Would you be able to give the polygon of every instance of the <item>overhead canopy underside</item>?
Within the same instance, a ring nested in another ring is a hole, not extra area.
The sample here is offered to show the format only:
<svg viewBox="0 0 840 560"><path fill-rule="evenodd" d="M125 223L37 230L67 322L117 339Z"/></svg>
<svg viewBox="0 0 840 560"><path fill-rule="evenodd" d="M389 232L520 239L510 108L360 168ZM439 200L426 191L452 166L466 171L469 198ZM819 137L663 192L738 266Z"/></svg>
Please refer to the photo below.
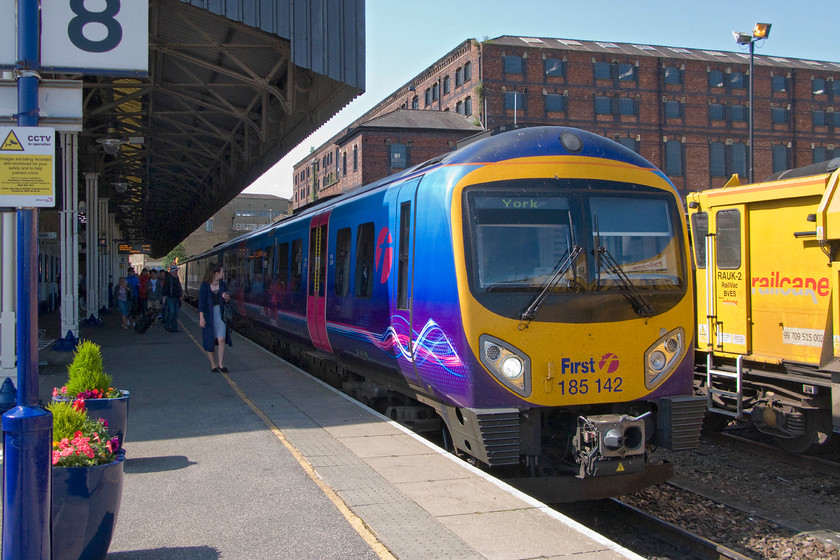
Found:
<svg viewBox="0 0 840 560"><path fill-rule="evenodd" d="M151 0L149 75L143 78L84 76L84 128L79 141L79 171L99 173L99 196L107 197L127 243L150 243L153 256L162 257L364 89L364 0L338 2L277 0L211 0ZM104 153L104 140L119 148L114 156Z"/></svg>

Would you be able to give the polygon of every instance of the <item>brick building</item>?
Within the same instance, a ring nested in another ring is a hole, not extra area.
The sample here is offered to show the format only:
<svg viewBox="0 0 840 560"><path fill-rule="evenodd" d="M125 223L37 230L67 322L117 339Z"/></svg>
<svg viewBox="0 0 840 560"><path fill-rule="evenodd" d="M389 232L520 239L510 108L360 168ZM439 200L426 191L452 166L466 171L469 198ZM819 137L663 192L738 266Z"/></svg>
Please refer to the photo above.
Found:
<svg viewBox="0 0 840 560"><path fill-rule="evenodd" d="M585 129L623 143L662 169L682 192L722 186L733 173L746 182L748 168L749 84L749 52L730 52L672 47L546 38L503 36L486 41L466 40L359 118L350 128L401 108L462 114L486 129L515 122L554 124ZM781 169L803 166L840 155L840 63L757 55L754 59L754 164L756 181ZM332 140L316 151L344 154ZM365 182L380 178L371 175Z"/></svg>
<svg viewBox="0 0 840 560"><path fill-rule="evenodd" d="M293 203L296 208L324 197L337 194L372 182L432 158L452 149L458 140L482 131L482 127L466 117L450 112L410 110L399 108L390 112L353 125L331 139L294 166L294 188Z"/></svg>
<svg viewBox="0 0 840 560"><path fill-rule="evenodd" d="M197 255L220 243L231 240L248 231L255 230L288 214L290 205L290 200L272 195L244 193L239 195L217 212L183 241L185 251L187 256Z"/></svg>

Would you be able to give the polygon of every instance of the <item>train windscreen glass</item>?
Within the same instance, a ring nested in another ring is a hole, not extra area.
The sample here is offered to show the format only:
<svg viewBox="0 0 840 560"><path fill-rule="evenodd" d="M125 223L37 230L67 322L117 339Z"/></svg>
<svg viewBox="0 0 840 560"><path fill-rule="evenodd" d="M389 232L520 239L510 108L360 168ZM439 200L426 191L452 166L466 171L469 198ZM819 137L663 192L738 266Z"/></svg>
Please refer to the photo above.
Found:
<svg viewBox="0 0 840 560"><path fill-rule="evenodd" d="M658 313L674 305L685 292L686 270L678 207L672 194L648 187L617 182L567 179L539 181L510 181L472 187L466 191L465 232L467 243L467 272L471 290L483 305L507 316L519 317L536 295L548 288L554 296L541 305L540 320L550 320L552 306L575 300L579 304L562 312L564 321L581 309L580 317L590 313L590 307L602 305L605 313L633 309L624 299L611 297L638 291L635 308L653 309Z"/></svg>

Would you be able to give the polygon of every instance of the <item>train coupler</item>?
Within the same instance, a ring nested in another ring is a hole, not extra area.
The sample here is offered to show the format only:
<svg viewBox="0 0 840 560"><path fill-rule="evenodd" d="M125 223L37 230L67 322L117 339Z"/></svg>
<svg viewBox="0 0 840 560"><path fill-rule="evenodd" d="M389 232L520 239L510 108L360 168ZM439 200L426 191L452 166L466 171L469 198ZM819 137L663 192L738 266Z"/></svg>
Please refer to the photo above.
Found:
<svg viewBox="0 0 840 560"><path fill-rule="evenodd" d="M645 466L645 418L649 413L636 417L620 414L605 414L578 418L577 432L573 440L580 469L579 478L588 477L627 474L644 470Z"/></svg>

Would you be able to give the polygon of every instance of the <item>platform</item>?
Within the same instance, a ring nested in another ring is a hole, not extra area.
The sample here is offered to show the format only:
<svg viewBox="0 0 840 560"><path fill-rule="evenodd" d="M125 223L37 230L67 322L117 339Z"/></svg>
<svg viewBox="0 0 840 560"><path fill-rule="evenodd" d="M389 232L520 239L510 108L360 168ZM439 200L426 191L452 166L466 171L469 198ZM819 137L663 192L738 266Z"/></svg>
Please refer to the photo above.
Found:
<svg viewBox="0 0 840 560"><path fill-rule="evenodd" d="M108 558L116 560L233 559L475 559L514 560L535 558L589 560L641 558L438 448L236 334L224 360L230 373L212 373L201 345L196 311L185 305L180 316L180 333L168 333L159 325L142 335L121 329L117 315L105 315L103 326L82 328L81 336L101 344L106 369L114 378L115 386L132 392L125 447L127 451L126 476L120 514ZM40 393L46 401L53 386L63 385L69 355L47 349L41 353Z"/></svg>

